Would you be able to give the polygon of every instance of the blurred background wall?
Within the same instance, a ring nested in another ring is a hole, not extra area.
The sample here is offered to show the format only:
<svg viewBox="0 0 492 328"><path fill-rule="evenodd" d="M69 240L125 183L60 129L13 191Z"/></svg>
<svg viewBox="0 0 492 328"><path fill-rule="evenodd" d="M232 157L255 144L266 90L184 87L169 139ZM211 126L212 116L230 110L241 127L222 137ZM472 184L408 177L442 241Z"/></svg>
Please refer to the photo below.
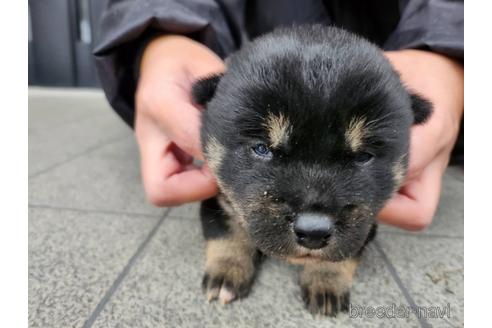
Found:
<svg viewBox="0 0 492 328"><path fill-rule="evenodd" d="M106 4L106 0L28 0L29 9L28 58L28 85L70 87L99 87L99 84L92 56L93 43L96 39L102 10Z"/></svg>

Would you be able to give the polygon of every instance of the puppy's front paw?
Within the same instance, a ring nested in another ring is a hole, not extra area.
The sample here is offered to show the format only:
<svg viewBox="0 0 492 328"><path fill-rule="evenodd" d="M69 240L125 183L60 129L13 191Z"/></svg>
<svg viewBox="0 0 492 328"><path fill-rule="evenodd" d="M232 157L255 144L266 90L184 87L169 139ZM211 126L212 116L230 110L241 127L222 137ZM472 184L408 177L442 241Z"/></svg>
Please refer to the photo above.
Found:
<svg viewBox="0 0 492 328"><path fill-rule="evenodd" d="M335 316L340 312L348 312L350 300L350 293L348 289L341 292L336 289L331 288L330 284L326 284L325 286L317 284L315 286L305 285L301 287L302 298L308 310L314 315L324 315Z"/></svg>
<svg viewBox="0 0 492 328"><path fill-rule="evenodd" d="M314 315L326 315L335 316L340 312L348 312L350 301L350 290L352 283L352 279L357 266L357 260L352 259L348 259L340 262L327 262L306 264L300 276L300 282L302 297L307 309Z"/></svg>
<svg viewBox="0 0 492 328"><path fill-rule="evenodd" d="M219 300L220 303L225 304L229 303L237 299L247 296L251 288L254 276L254 269L252 263L241 263L226 261L217 261L208 267L203 277L202 284L202 288L209 302L215 300Z"/></svg>

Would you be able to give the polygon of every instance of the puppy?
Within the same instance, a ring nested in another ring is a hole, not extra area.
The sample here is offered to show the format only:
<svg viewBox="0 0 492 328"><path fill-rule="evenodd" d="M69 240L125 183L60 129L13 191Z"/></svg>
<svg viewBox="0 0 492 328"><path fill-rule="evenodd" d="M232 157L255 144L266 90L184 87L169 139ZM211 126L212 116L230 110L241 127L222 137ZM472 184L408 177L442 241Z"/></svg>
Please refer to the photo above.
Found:
<svg viewBox="0 0 492 328"><path fill-rule="evenodd" d="M309 311L315 314L335 315L340 311L348 311L350 288L359 257L376 232L376 214L398 189L406 174L409 146L409 136L411 125L424 123L431 113L431 104L405 88L390 64L376 46L357 36L337 28L318 26L303 26L277 30L250 42L229 58L227 73L199 80L193 87L194 102L204 106L201 136L205 157L218 182L220 192L218 196L203 202L201 206L201 219L206 243L206 270L203 280L203 288L209 301L217 299L224 304L245 296L250 290L262 254L278 257L303 266L300 278L301 295Z"/></svg>

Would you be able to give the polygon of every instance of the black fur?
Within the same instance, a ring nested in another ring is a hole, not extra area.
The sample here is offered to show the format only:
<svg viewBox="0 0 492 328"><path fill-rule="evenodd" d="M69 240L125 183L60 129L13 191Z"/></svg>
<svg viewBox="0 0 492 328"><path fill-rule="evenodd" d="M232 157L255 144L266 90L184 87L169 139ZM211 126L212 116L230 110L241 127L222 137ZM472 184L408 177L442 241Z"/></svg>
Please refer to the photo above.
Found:
<svg viewBox="0 0 492 328"><path fill-rule="evenodd" d="M212 198L201 202L200 215L202 226L203 233L206 240L210 239L214 239L223 237L229 234L229 227L227 223L229 218L219 204L216 198Z"/></svg>
<svg viewBox="0 0 492 328"><path fill-rule="evenodd" d="M412 103L412 108L414 115L414 124L422 124L426 122L431 115L432 113L432 103L419 95L414 93L410 93L410 95Z"/></svg>
<svg viewBox="0 0 492 328"><path fill-rule="evenodd" d="M423 124L431 114L431 103L408 91L380 49L363 39L340 29L320 26L305 26L277 30L248 44L229 58L228 70L221 78L215 76L199 81L193 89L195 102L205 105L201 135L206 159L215 162L214 173L220 182L224 196L240 210L242 223L255 246L264 253L289 259L301 257L309 251L300 250L291 224L300 213L314 212L334 218L335 229L327 244L314 255L319 259L333 262L358 257L366 245L374 238L376 230L376 215L393 194L399 183L395 170L404 171L407 165L411 124ZM271 157L259 158L252 149L256 144L269 144L268 117L281 117L289 122L286 142L271 148ZM361 142L357 147L347 141L347 132L355 119L362 119ZM361 163L356 160L368 152L374 157L366 163ZM205 236L210 235L208 224L215 226L217 222L204 219ZM213 141L214 152L207 152Z"/></svg>
<svg viewBox="0 0 492 328"><path fill-rule="evenodd" d="M212 98L215 92L217 86L223 74L215 74L217 75L212 75L204 78L194 83L192 89L192 93L193 99L195 103L200 105L205 106L208 101Z"/></svg>
<svg viewBox="0 0 492 328"><path fill-rule="evenodd" d="M377 223L374 223L371 228L365 242L363 246L358 252L357 256L361 256L366 246L376 238L378 225Z"/></svg>

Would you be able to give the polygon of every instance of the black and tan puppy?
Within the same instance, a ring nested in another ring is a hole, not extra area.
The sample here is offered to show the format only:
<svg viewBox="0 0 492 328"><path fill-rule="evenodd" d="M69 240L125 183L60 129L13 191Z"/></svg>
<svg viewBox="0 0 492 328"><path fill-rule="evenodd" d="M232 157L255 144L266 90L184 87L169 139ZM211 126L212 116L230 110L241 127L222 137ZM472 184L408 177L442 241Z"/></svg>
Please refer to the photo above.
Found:
<svg viewBox="0 0 492 328"><path fill-rule="evenodd" d="M195 101L205 106L201 136L205 156L218 181L221 194L202 203L201 216L207 247L206 272L203 281L203 287L209 300L217 299L224 303L245 296L251 288L260 253L275 256L303 266L300 282L304 302L312 313L333 315L348 309L350 288L359 257L365 245L374 237L377 213L399 187L406 173L411 125L423 123L431 112L431 104L405 89L396 73L377 47L359 37L339 29L319 26L308 26L278 30L255 40L230 57L227 72L222 76L213 76L195 83L193 90Z"/></svg>

